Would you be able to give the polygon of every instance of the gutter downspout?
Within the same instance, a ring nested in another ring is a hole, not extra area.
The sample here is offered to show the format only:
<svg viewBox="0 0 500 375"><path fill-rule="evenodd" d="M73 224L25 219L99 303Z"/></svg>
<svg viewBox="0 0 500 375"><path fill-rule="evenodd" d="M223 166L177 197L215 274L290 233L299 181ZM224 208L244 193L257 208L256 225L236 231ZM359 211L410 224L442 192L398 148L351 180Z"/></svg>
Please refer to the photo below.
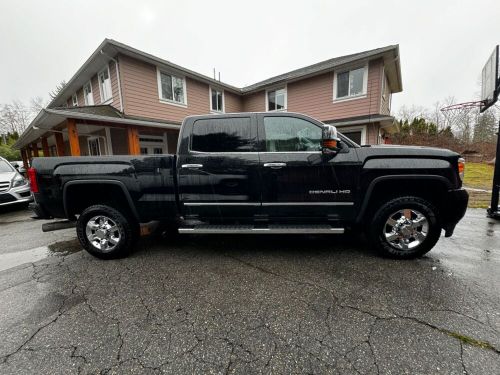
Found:
<svg viewBox="0 0 500 375"><path fill-rule="evenodd" d="M120 102L120 110L124 115L124 109L122 91L121 85L120 72L119 65L118 61L114 58L108 55L102 50L101 49L100 53L106 56L115 63L116 71L117 75L118 87L118 91Z"/></svg>

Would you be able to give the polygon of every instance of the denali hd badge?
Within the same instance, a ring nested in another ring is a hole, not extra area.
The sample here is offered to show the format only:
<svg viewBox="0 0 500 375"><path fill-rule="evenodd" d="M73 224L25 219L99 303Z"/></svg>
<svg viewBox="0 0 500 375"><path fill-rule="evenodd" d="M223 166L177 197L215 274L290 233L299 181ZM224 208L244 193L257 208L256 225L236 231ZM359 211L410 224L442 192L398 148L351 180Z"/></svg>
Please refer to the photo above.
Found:
<svg viewBox="0 0 500 375"><path fill-rule="evenodd" d="M309 194L349 194L352 192L349 190L309 190Z"/></svg>

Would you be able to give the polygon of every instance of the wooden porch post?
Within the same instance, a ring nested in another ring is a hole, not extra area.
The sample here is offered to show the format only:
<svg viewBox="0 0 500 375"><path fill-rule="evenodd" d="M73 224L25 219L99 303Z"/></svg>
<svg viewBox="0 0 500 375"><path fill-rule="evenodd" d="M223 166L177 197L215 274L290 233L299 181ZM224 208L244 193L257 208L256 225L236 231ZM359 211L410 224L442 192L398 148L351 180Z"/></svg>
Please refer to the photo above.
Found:
<svg viewBox="0 0 500 375"><path fill-rule="evenodd" d="M62 133L55 133L56 146L57 152L57 156L65 156L65 149L63 137Z"/></svg>
<svg viewBox="0 0 500 375"><path fill-rule="evenodd" d="M28 160L27 153L25 148L21 149L21 155L23 163L23 165L26 171L27 171L29 167L28 164Z"/></svg>
<svg viewBox="0 0 500 375"><path fill-rule="evenodd" d="M71 156L79 156L81 155L78 135L76 124L76 120L72 119L68 119L67 121L67 125L69 141L70 146Z"/></svg>
<svg viewBox="0 0 500 375"><path fill-rule="evenodd" d="M28 160L31 160L32 156L33 158L32 152L31 145L27 145L26 148L26 152Z"/></svg>
<svg viewBox="0 0 500 375"><path fill-rule="evenodd" d="M127 130L128 147L128 151L130 155L140 155L139 135L138 130L137 128L133 127L128 127Z"/></svg>
<svg viewBox="0 0 500 375"><path fill-rule="evenodd" d="M34 157L39 157L38 146L36 142L33 142L32 144L32 148Z"/></svg>
<svg viewBox="0 0 500 375"><path fill-rule="evenodd" d="M50 155L50 153L47 139L46 137L42 137L41 140L42 148L44 156L45 157L49 157Z"/></svg>

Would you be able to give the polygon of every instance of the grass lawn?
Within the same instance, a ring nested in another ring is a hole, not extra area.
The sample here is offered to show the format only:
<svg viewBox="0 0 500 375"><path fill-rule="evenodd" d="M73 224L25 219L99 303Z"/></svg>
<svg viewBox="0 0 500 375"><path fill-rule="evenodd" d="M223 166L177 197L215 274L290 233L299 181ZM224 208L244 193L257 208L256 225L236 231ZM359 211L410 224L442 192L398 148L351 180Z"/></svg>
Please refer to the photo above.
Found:
<svg viewBox="0 0 500 375"><path fill-rule="evenodd" d="M494 166L482 163L475 163L471 162L466 164L465 171L464 184L463 182L464 187L480 189L491 190L492 186L493 174ZM488 208L491 200L491 193L473 191L469 190L469 207L478 208Z"/></svg>

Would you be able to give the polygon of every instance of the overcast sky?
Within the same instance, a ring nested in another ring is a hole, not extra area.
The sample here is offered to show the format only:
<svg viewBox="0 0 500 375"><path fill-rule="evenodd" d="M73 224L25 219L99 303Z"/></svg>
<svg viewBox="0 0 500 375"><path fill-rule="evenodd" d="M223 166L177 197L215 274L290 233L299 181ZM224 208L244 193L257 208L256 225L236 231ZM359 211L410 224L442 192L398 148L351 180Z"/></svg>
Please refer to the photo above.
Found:
<svg viewBox="0 0 500 375"><path fill-rule="evenodd" d="M403 92L394 96L393 107L396 112L402 104L428 106L451 95L462 101L474 99L479 90L478 81L482 67L496 44L500 43L500 0L454 1L428 0L340 1L314 0L306 1L238 0L218 1L165 0L161 1L53 1L1 1L0 9L0 104L16 99L27 101L34 96L45 96L62 80L69 80L106 36L212 77L214 67L221 72L222 81L238 86L247 85L284 72L333 57L398 43L400 47L403 84Z"/></svg>

